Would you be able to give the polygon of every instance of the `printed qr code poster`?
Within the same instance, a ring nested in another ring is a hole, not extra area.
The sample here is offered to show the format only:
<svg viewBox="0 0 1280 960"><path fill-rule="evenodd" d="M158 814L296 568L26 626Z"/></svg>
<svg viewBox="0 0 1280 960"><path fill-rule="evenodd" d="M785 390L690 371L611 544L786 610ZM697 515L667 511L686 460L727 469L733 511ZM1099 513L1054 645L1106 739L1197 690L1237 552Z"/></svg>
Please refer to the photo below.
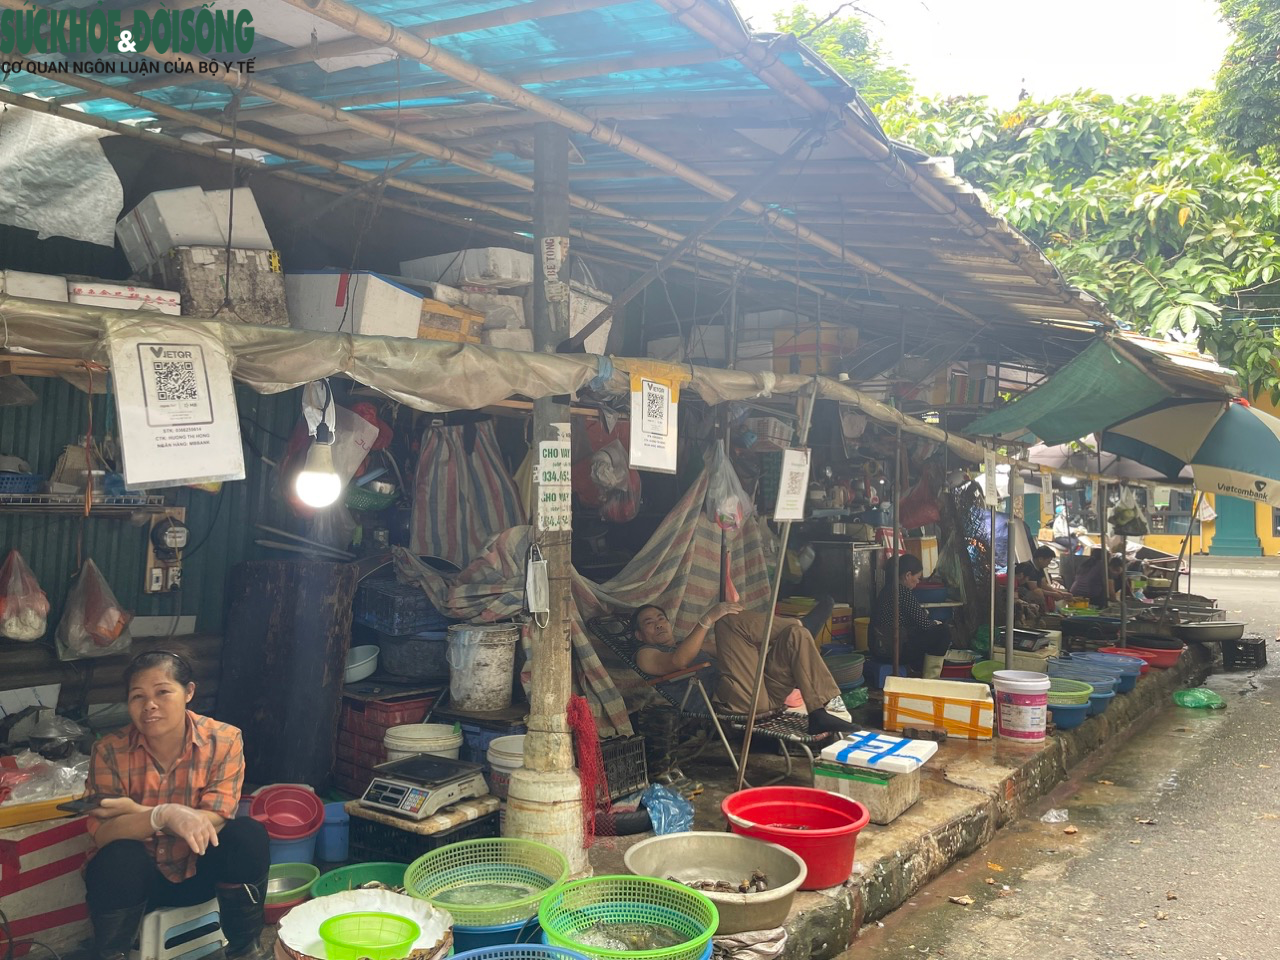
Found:
<svg viewBox="0 0 1280 960"><path fill-rule="evenodd" d="M151 321L109 321L107 328L112 374L123 452L125 486L131 489L244 479L244 465L237 410L228 358L220 341L189 325Z"/></svg>
<svg viewBox="0 0 1280 960"><path fill-rule="evenodd" d="M806 500L810 468L810 450L792 448L783 451L780 482L774 513L774 521L800 521L804 519L804 508Z"/></svg>
<svg viewBox="0 0 1280 960"><path fill-rule="evenodd" d="M643 376L632 376L631 391L631 424L630 451L632 468L675 474L677 465L677 417L678 389L671 381Z"/></svg>

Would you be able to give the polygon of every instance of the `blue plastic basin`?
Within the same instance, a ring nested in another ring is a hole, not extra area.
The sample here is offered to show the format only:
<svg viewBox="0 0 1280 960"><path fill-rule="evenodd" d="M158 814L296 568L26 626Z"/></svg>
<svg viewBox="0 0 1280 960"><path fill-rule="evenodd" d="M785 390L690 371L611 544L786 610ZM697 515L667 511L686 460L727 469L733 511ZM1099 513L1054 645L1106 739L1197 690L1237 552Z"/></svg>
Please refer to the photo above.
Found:
<svg viewBox="0 0 1280 960"><path fill-rule="evenodd" d="M1090 698L1090 716L1098 715L1104 712L1117 694L1113 691L1108 693L1101 693L1095 692Z"/></svg>
<svg viewBox="0 0 1280 960"><path fill-rule="evenodd" d="M1067 705L1058 705L1052 704L1048 705L1054 723L1058 730L1067 730L1079 726L1091 713L1092 697L1090 703Z"/></svg>

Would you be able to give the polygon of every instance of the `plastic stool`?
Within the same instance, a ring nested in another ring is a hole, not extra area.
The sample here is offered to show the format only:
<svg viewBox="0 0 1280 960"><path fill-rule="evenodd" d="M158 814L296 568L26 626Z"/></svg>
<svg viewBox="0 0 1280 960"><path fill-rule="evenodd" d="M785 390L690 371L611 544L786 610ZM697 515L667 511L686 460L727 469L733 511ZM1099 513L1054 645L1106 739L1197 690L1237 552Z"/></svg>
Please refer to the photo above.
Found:
<svg viewBox="0 0 1280 960"><path fill-rule="evenodd" d="M226 943L221 930L217 898L198 905L187 907L159 908L148 912L144 917L136 947L130 954L130 960L198 960L217 951Z"/></svg>
<svg viewBox="0 0 1280 960"><path fill-rule="evenodd" d="M877 690L883 689L885 679L893 673L893 666L891 662L881 662L868 657L864 670L864 675L868 680L868 685ZM898 676L911 676L911 671L907 666L899 665Z"/></svg>

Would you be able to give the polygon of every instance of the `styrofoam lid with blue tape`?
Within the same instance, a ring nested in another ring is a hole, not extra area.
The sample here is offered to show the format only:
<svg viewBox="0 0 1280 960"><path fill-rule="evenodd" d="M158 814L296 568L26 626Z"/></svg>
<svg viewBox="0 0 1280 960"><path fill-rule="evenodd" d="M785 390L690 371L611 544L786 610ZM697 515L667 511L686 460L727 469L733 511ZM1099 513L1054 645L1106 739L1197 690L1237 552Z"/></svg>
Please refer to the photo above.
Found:
<svg viewBox="0 0 1280 960"><path fill-rule="evenodd" d="M906 739L875 732L858 731L848 734L842 739L825 747L821 752L821 759L885 773L908 773L918 769L937 752L938 745L935 741Z"/></svg>

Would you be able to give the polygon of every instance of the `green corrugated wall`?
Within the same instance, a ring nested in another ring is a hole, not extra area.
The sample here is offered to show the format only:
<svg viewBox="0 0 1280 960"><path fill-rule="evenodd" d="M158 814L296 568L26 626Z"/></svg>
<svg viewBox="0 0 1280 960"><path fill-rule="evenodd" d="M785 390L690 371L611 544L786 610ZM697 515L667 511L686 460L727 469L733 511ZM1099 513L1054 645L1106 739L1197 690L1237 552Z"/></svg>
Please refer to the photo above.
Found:
<svg viewBox="0 0 1280 960"><path fill-rule="evenodd" d="M126 519L39 514L21 515L0 512L0 545L6 555L10 548L18 548L51 599L50 638L76 568L79 526L84 523L84 552L99 565L120 602L137 615L195 615L197 632L221 631L226 574L235 563L262 555L253 539L263 536L254 525L259 522L292 530L288 510L275 492L275 470L260 459L258 452L277 463L282 460L288 436L300 414L300 391L264 397L237 385L237 400L245 444L246 480L225 483L217 496L185 488L155 489L169 504L186 507L190 539L183 570L183 588L175 595L150 595L143 593L147 527L134 526ZM60 379L25 379L39 399L32 407L0 407L0 453L19 456L30 463L33 471L48 477L65 447L83 436L88 420L88 395ZM100 440L105 430L115 433L114 401L100 394L93 399L94 433Z"/></svg>

